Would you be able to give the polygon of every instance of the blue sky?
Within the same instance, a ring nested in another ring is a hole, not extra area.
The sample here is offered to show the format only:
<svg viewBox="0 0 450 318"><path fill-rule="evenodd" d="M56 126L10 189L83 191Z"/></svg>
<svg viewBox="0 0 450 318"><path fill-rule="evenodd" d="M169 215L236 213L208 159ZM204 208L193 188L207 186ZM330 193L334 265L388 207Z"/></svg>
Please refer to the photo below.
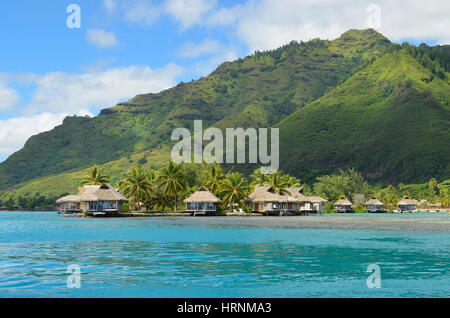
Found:
<svg viewBox="0 0 450 318"><path fill-rule="evenodd" d="M449 1L383 1L279 0L169 0L165 1L139 0L46 0L40 1L16 0L2 3L0 13L0 37L2 41L0 64L0 161L21 148L28 137L59 125L65 116L74 114L96 116L101 109L129 99L139 93L157 92L175 85L181 80L188 81L208 74L221 63L249 54L255 50L273 49L293 40L308 40L312 38L333 39L350 28L364 29L375 22L374 27L394 42L408 41L413 43L448 44L450 38ZM66 21L71 13L66 12L69 4L76 4L80 8L81 28L68 28Z"/></svg>

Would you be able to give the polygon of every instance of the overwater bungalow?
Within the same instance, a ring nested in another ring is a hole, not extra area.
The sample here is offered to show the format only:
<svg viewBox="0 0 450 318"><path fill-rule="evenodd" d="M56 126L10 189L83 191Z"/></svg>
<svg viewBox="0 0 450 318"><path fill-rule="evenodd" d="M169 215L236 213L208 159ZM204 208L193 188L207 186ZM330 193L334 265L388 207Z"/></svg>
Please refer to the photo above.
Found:
<svg viewBox="0 0 450 318"><path fill-rule="evenodd" d="M297 211L302 212L316 212L315 208L314 210L313 204L310 197L304 194L303 191L303 187L289 187L284 190L288 191L291 196L298 199L299 201L297 208Z"/></svg>
<svg viewBox="0 0 450 318"><path fill-rule="evenodd" d="M370 213L379 213L386 212L385 208L383 203L374 197L373 197L365 203L365 207L367 212Z"/></svg>
<svg viewBox="0 0 450 318"><path fill-rule="evenodd" d="M285 213L294 212L298 211L300 204L300 200L292 196L283 194L277 194L271 186L257 186L253 192L249 196L248 200L250 203L253 211L268 214L275 214L279 215Z"/></svg>
<svg viewBox="0 0 450 318"><path fill-rule="evenodd" d="M404 198L397 203L397 205L401 212L411 212L417 208L418 201L411 199L407 196L405 196Z"/></svg>
<svg viewBox="0 0 450 318"><path fill-rule="evenodd" d="M206 187L202 186L194 193L186 199L184 201L186 205L186 212L191 212L195 214L202 214L213 213L217 211L217 205L221 203L222 201L209 191Z"/></svg>
<svg viewBox="0 0 450 318"><path fill-rule="evenodd" d="M108 183L105 183L101 185L86 185L78 189L79 193L76 195L70 195L60 198L56 202L59 206L59 211L63 213L75 213L84 211L94 213L112 213L121 212L123 203L129 201Z"/></svg>
<svg viewBox="0 0 450 318"><path fill-rule="evenodd" d="M336 212L341 213L348 213L353 212L353 203L348 200L345 198L341 198L341 199L335 202L334 204L334 208Z"/></svg>
<svg viewBox="0 0 450 318"><path fill-rule="evenodd" d="M309 198L311 202L312 206L312 210L315 212L322 212L323 209L325 204L328 202L327 200L322 198L318 196L310 196Z"/></svg>

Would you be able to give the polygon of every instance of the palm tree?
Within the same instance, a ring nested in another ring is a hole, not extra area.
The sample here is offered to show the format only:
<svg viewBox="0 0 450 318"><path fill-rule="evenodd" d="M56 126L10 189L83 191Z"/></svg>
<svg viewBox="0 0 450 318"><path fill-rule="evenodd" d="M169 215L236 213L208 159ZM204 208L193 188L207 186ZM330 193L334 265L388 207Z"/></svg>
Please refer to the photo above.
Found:
<svg viewBox="0 0 450 318"><path fill-rule="evenodd" d="M151 169L147 171L146 176L145 176L150 187L150 190L147 191L147 195L143 198L143 203L147 211L153 209L157 203L158 202L157 198L159 194L158 187L156 180L157 172L153 169Z"/></svg>
<svg viewBox="0 0 450 318"><path fill-rule="evenodd" d="M252 186L262 186L267 184L268 178L268 174L263 174L262 172L262 168L257 168L259 169L254 170L250 177L252 178Z"/></svg>
<svg viewBox="0 0 450 318"><path fill-rule="evenodd" d="M289 185L283 177L281 173L277 172L272 174L268 177L267 185L270 185L276 193L281 194L285 194L288 192L284 189L290 186Z"/></svg>
<svg viewBox="0 0 450 318"><path fill-rule="evenodd" d="M449 207L450 203L450 193L449 189L445 189L441 191L440 192L440 196L439 198L444 207Z"/></svg>
<svg viewBox="0 0 450 318"><path fill-rule="evenodd" d="M281 177L282 182L287 186L285 187L300 187L301 185L300 180L294 177L287 174L283 175Z"/></svg>
<svg viewBox="0 0 450 318"><path fill-rule="evenodd" d="M214 164L205 170L205 176L202 183L205 187L209 189L213 194L217 194L220 190L220 186L222 181L224 178L223 172L222 168L218 165Z"/></svg>
<svg viewBox="0 0 450 318"><path fill-rule="evenodd" d="M177 164L170 159L167 164L163 167L161 169L156 179L159 184L160 188L163 190L163 194L170 197L174 197L174 202L175 212L177 209L177 201L178 193L184 190L186 187L185 177L179 164Z"/></svg>
<svg viewBox="0 0 450 318"><path fill-rule="evenodd" d="M86 170L86 174L81 183L83 185L100 185L104 183L108 183L110 178L109 176L104 174L103 169L98 167L99 166L94 165Z"/></svg>
<svg viewBox="0 0 450 318"><path fill-rule="evenodd" d="M438 182L435 178L431 178L428 183L429 188L433 195L435 195L439 194L439 186Z"/></svg>
<svg viewBox="0 0 450 318"><path fill-rule="evenodd" d="M153 169L149 169L147 172L146 176L148 180L148 182L152 185L156 184L157 175L157 171Z"/></svg>
<svg viewBox="0 0 450 318"><path fill-rule="evenodd" d="M233 204L239 204L248 196L250 188L245 178L243 178L242 174L237 172L233 172L235 173L228 174L222 183L221 188L219 195L224 203L225 206L231 206L231 208Z"/></svg>
<svg viewBox="0 0 450 318"><path fill-rule="evenodd" d="M381 201L382 201L385 206L390 210L394 209L396 204L400 199L399 193L395 187L391 185L389 185L389 186L385 188L378 192L377 197Z"/></svg>
<svg viewBox="0 0 450 318"><path fill-rule="evenodd" d="M119 181L119 188L122 193L126 196L134 199L134 200L138 205L138 210L140 210L142 201L146 200L150 194L151 190L151 185L148 179L148 177L140 166L136 168L131 168L128 172L124 180Z"/></svg>

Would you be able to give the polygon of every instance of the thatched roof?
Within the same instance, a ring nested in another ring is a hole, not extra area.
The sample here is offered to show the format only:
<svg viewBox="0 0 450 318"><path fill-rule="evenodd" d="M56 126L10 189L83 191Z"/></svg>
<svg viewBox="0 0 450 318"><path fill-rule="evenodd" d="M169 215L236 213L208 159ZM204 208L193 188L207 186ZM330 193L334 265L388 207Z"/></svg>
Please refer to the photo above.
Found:
<svg viewBox="0 0 450 318"><path fill-rule="evenodd" d="M191 203L195 202L202 203L210 203L208 202L215 203L221 203L221 200L218 198L206 188L207 187L202 186L194 193L191 196L184 200L185 203Z"/></svg>
<svg viewBox="0 0 450 318"><path fill-rule="evenodd" d="M249 195L249 199L252 201L259 202L291 202L293 203L300 202L300 200L292 196L286 195L281 195L275 192L271 186L257 186L253 192Z"/></svg>
<svg viewBox="0 0 450 318"><path fill-rule="evenodd" d="M309 198L311 203L324 203L328 202L328 201L320 197L316 196L310 196Z"/></svg>
<svg viewBox="0 0 450 318"><path fill-rule="evenodd" d="M417 205L418 202L415 200L411 199L407 196L404 197L404 198L397 203L397 205Z"/></svg>
<svg viewBox="0 0 450 318"><path fill-rule="evenodd" d="M372 198L365 203L365 205L383 205L383 203L374 197Z"/></svg>
<svg viewBox="0 0 450 318"><path fill-rule="evenodd" d="M80 201L80 196L78 195L67 195L57 200L56 203L60 204L61 203L79 203Z"/></svg>
<svg viewBox="0 0 450 318"><path fill-rule="evenodd" d="M290 188L286 188L286 189L290 194L292 197L296 198L301 202L312 202L310 198L303 193L303 187L288 187Z"/></svg>
<svg viewBox="0 0 450 318"><path fill-rule="evenodd" d="M128 201L128 199L121 194L109 184L107 183L100 185L86 185L79 188L79 195L72 195L61 198L56 201L57 203L74 202L84 202L107 201Z"/></svg>
<svg viewBox="0 0 450 318"><path fill-rule="evenodd" d="M335 202L334 205L345 206L351 206L354 204L345 198L341 198L341 199Z"/></svg>

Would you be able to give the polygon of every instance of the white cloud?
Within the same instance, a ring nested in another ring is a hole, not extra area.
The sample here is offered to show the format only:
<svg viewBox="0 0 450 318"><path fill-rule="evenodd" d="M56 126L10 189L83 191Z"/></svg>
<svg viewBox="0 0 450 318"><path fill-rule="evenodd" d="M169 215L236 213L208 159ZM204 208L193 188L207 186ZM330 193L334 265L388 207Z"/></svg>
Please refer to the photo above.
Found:
<svg viewBox="0 0 450 318"><path fill-rule="evenodd" d="M248 46L250 51L276 48L292 40L305 41L318 37L324 39L333 39L350 29L367 29L367 20L369 16L367 9L371 3L376 3L381 9L381 27L379 31L394 41L406 39L419 41L424 40L434 40L441 44L448 44L450 37L450 20L448 14L450 7L450 2L441 0L429 0L425 2L421 0L379 0L375 2L371 0L358 1L350 0L248 0L244 3L225 7L218 0L168 0L160 4L154 4L149 0L133 0L118 2L118 0L104 0L105 8L116 8L119 2L125 16L128 21L147 26L151 24L163 14L170 15L178 22L184 30L197 25L209 27L230 27L239 40Z"/></svg>
<svg viewBox="0 0 450 318"><path fill-rule="evenodd" d="M244 14L247 6L238 4L230 8L219 8L211 12L204 20L203 24L213 26L226 26L235 24L242 16Z"/></svg>
<svg viewBox="0 0 450 318"><path fill-rule="evenodd" d="M118 0L103 0L103 6L108 13L111 13L115 11L118 5Z"/></svg>
<svg viewBox="0 0 450 318"><path fill-rule="evenodd" d="M217 0L167 0L160 4L155 4L150 0L131 0L120 2L121 10L123 10L125 19L128 21L144 26L151 26L161 15L165 14L173 17L176 21L180 23L183 29L186 29L196 24L203 24L206 14L216 7L218 2ZM107 12L110 12L116 9L119 3L118 1L110 0L104 0L104 6Z"/></svg>
<svg viewBox="0 0 450 318"><path fill-rule="evenodd" d="M144 0L135 0L126 3L124 10L124 15L126 20L130 22L136 23L145 26L149 26L160 16L162 12L162 7L153 5L150 1Z"/></svg>
<svg viewBox="0 0 450 318"><path fill-rule="evenodd" d="M0 111L2 110L6 110L10 109L19 102L20 98L19 94L17 92L14 88L9 87L6 82L5 82L0 79Z"/></svg>
<svg viewBox="0 0 450 318"><path fill-rule="evenodd" d="M109 32L99 29L88 29L86 35L88 42L99 48L104 48L114 46L118 44L119 44L119 42L113 32Z"/></svg>
<svg viewBox="0 0 450 318"><path fill-rule="evenodd" d="M338 2L327 0L307 1L281 0L264 0L257 2L250 1L245 5L221 10L213 13L214 19L207 19L209 24L219 21L220 25L232 20L231 16L238 20L234 22L236 32L241 40L248 46L251 51L276 48L293 40L299 40L307 41L313 38L318 37L325 39L332 39L337 37L342 33L351 28L365 28L364 23L366 19L366 5L344 0Z"/></svg>
<svg viewBox="0 0 450 318"><path fill-rule="evenodd" d="M0 120L0 157L3 157L12 153L22 148L26 140L33 135L50 130L56 126L61 124L63 120L68 114L64 113L54 114L56 113L43 113L41 114L23 117L18 117L5 120Z"/></svg>
<svg viewBox="0 0 450 318"><path fill-rule="evenodd" d="M441 43L450 44L450 21L449 17L450 7L450 1L429 0L427 1L414 0L406 2L404 1L389 1L385 0L378 3L381 9L381 32L390 39L397 41L404 39L410 39L419 41L424 40L433 39Z"/></svg>
<svg viewBox="0 0 450 318"><path fill-rule="evenodd" d="M94 71L81 74L71 74L60 72L54 72L41 75L28 73L16 76L16 79L35 85L36 87L29 103L22 108L22 116L4 120L0 120L0 159L21 148L29 137L44 131L50 130L61 123L64 118L69 115L93 115L88 109L110 107L121 101L126 100L138 94L161 91L174 85L176 77L181 74L182 68L174 64L169 64L162 68L154 70L145 66L133 66L111 69L104 71ZM0 85L0 97L2 91Z"/></svg>
<svg viewBox="0 0 450 318"><path fill-rule="evenodd" d="M103 71L97 71L80 74L71 74L59 72L48 73L38 77L35 81L36 89L28 106L27 110L32 113L41 111L64 112L76 112L82 109L88 109L98 107L106 107L114 105L119 101L133 97L138 94L153 92L158 92L174 85L176 77L181 74L182 68L174 64L169 64L162 68L155 70L145 66L132 66L121 68L116 68Z"/></svg>
<svg viewBox="0 0 450 318"><path fill-rule="evenodd" d="M333 39L348 30L356 28L361 29L367 28L367 21L369 14L366 9L373 1L366 1L356 2L352 0L333 1L329 0L262 0L258 1L250 0L245 4L227 8L220 8L211 12L202 22L205 26L227 26L233 28L240 40L248 46L250 51L276 48L293 40L306 41L316 37L324 39ZM441 44L448 43L450 36L450 20L448 16L450 1L429 0L425 2L420 0L402 1L380 0L375 3L381 8L381 27L379 31L393 41L399 41L404 39L417 40L435 40Z"/></svg>
<svg viewBox="0 0 450 318"><path fill-rule="evenodd" d="M165 12L171 15L178 21L179 21L184 29L192 26L198 23L200 23L203 16L205 14L211 10L217 5L217 1L213 0L168 0L165 7Z"/></svg>
<svg viewBox="0 0 450 318"><path fill-rule="evenodd" d="M188 42L184 44L179 54L181 57L194 58L203 55L215 54L219 52L221 50L221 46L219 42L214 40L208 39L207 39L200 43L198 43Z"/></svg>

